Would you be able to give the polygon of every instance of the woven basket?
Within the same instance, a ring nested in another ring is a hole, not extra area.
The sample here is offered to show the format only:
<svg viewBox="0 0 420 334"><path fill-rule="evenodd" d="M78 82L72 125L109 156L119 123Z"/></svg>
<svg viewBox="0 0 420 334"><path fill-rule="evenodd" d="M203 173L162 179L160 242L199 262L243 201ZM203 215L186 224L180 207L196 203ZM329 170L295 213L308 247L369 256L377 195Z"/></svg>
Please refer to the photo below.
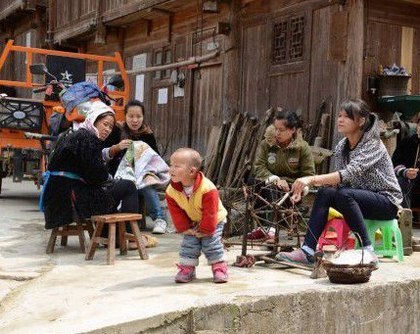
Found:
<svg viewBox="0 0 420 334"><path fill-rule="evenodd" d="M376 265L371 263L367 264L348 265L346 264L335 264L329 261L323 261L323 265L327 273L329 279L332 283L347 284L351 284L364 283L369 281L372 271L378 269Z"/></svg>

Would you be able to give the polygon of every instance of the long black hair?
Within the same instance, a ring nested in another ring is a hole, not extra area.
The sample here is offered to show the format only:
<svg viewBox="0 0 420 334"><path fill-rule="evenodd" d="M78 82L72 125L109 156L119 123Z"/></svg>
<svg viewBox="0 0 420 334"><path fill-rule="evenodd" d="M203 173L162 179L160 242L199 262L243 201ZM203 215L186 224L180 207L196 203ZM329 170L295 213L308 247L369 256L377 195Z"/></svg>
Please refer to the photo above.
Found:
<svg viewBox="0 0 420 334"><path fill-rule="evenodd" d="M372 124L371 113L370 108L366 102L360 99L348 99L343 101L339 109L342 110L346 113L349 118L353 120L361 118L365 118L365 123L361 129L364 133L371 128Z"/></svg>

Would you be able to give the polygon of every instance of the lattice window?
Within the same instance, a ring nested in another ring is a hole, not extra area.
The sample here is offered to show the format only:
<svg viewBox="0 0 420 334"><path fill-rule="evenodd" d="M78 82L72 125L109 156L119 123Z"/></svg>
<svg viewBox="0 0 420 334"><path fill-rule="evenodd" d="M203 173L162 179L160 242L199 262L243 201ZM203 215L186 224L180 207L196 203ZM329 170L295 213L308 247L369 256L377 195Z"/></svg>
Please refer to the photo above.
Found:
<svg viewBox="0 0 420 334"><path fill-rule="evenodd" d="M301 60L303 57L304 31L305 21L303 16L298 17L290 19L290 30L289 59L291 62L294 61Z"/></svg>
<svg viewBox="0 0 420 334"><path fill-rule="evenodd" d="M283 21L278 23L274 25L274 33L273 58L273 62L277 64L285 63L287 60L287 21Z"/></svg>
<svg viewBox="0 0 420 334"><path fill-rule="evenodd" d="M172 52L169 46L167 47L158 49L154 51L154 60L153 65L156 66L161 65L170 64L172 60ZM154 74L154 79L159 80L165 79L170 77L171 69L166 69L168 70L163 70L155 71Z"/></svg>
<svg viewBox="0 0 420 334"><path fill-rule="evenodd" d="M273 27L273 45L272 62L275 64L283 64L296 62L303 59L304 51L305 16L297 16L275 23Z"/></svg>

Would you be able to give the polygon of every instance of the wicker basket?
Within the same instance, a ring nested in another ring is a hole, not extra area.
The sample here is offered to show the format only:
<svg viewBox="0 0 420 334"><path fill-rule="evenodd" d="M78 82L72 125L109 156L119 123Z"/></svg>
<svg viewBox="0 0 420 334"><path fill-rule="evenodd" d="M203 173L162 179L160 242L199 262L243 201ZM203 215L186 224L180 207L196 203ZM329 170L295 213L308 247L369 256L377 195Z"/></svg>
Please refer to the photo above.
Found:
<svg viewBox="0 0 420 334"><path fill-rule="evenodd" d="M378 269L376 265L371 263L367 264L348 265L346 264L335 264L329 261L323 261L323 265L327 273L329 279L332 283L347 284L351 284L364 283L369 281L372 271Z"/></svg>

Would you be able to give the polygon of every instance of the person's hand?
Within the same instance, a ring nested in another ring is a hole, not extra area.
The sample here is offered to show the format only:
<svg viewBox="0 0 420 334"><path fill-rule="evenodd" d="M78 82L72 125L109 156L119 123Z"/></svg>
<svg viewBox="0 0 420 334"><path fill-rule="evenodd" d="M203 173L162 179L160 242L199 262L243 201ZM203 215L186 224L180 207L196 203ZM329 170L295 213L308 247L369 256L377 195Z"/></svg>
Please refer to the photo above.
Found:
<svg viewBox="0 0 420 334"><path fill-rule="evenodd" d="M411 180L416 178L419 171L419 169L417 168L408 168L406 171L406 177Z"/></svg>
<svg viewBox="0 0 420 334"><path fill-rule="evenodd" d="M286 180L280 179L276 181L276 185L281 189L286 192L289 192L290 188L289 185Z"/></svg>
<svg viewBox="0 0 420 334"><path fill-rule="evenodd" d="M209 236L200 232L196 232L195 237L200 238L207 237Z"/></svg>
<svg viewBox="0 0 420 334"><path fill-rule="evenodd" d="M266 184L270 184L270 183L274 184L278 187L284 191L288 192L290 189L288 184L286 180L284 180L280 179L280 177L276 175L271 175L273 176L268 177L266 181L265 182Z"/></svg>
<svg viewBox="0 0 420 334"><path fill-rule="evenodd" d="M132 140L130 139L125 139L121 141L117 144L119 151L121 151L128 148L132 143Z"/></svg>
<svg viewBox="0 0 420 334"><path fill-rule="evenodd" d="M295 180L296 181L292 184L291 193L292 191L291 202L296 203L300 201L302 197L303 191L304 193L304 188L309 186L312 184L314 176L305 176L307 177L302 177Z"/></svg>
<svg viewBox="0 0 420 334"><path fill-rule="evenodd" d="M185 235L196 236L197 232L195 229L189 229L181 233Z"/></svg>

